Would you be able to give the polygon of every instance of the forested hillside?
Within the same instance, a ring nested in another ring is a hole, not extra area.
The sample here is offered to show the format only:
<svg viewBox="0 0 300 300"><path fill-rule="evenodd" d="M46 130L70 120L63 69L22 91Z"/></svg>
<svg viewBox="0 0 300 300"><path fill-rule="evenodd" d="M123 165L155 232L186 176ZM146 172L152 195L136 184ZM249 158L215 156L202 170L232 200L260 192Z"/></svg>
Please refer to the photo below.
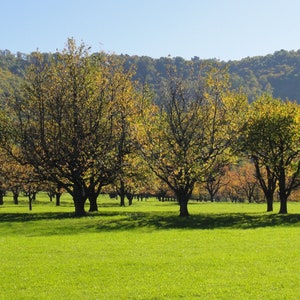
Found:
<svg viewBox="0 0 300 300"><path fill-rule="evenodd" d="M288 51L282 50L276 52L272 55L263 56L248 58L246 58L240 61L230 62L229 63L233 81L236 86L240 83L252 97L262 92L272 92L273 97L278 97L283 99L287 98L291 100L297 100L298 104L300 101L300 50L296 51Z"/></svg>
<svg viewBox="0 0 300 300"><path fill-rule="evenodd" d="M208 60L202 60L198 57L194 57L189 62L180 57L163 57L156 59L144 56L141 57L137 56L119 55L124 60L127 66L135 66L136 70L136 74L135 78L142 83L146 83L155 89L161 79L167 77L167 70L168 66L173 65L184 74L187 72L187 64L193 62L196 66L200 66L204 63L217 64L223 66L227 66L231 75L232 86L237 89L241 87L248 96L250 101L254 100L259 95L266 92L277 98L295 100L300 104L300 50L296 51L289 51L281 50L265 56L250 57L237 61L233 61L225 62L214 59ZM16 53L15 55L8 50L0 51L0 95L9 94L11 90L16 89L19 85L24 74L25 68L30 64L31 58L31 54ZM43 54L46 56L50 54Z"/></svg>

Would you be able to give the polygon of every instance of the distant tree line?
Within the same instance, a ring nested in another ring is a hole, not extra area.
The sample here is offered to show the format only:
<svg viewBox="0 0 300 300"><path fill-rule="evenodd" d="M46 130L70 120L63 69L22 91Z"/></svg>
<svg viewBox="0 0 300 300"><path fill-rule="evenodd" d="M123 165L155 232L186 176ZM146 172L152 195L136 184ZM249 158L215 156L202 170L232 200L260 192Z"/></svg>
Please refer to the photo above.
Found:
<svg viewBox="0 0 300 300"><path fill-rule="evenodd" d="M300 103L300 50L296 51L289 51L281 50L265 56L248 57L238 61L230 61L226 62L215 59L203 60L196 56L190 60L186 60L180 57L163 57L156 59L145 56L138 56L120 55L119 57L124 60L126 68L135 67L135 73L133 78L143 84L147 83L154 91L159 92L159 83L168 77L168 70L170 63L180 72L188 76L189 71L187 66L187 62L191 62L195 65L209 64L222 66L226 66L230 75L230 79L233 89L238 89L242 87L243 91L251 102L258 96L267 93L276 98L287 99ZM8 50L0 50L0 92L7 91L8 87L18 85L19 79L24 77L26 67L31 64L34 53L26 54L18 52L15 55ZM43 53L45 59L54 54Z"/></svg>

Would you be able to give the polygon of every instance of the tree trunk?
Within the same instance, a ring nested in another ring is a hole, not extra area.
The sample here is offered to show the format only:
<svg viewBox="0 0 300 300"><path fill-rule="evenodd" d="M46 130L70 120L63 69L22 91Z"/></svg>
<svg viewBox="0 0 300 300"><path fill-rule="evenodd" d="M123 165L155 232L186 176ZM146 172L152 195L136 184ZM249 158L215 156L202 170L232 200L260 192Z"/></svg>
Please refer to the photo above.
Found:
<svg viewBox="0 0 300 300"><path fill-rule="evenodd" d="M273 204L274 194L276 187L277 179L274 175L274 171L273 173L268 166L265 167L267 175L267 180L265 180L260 170L259 164L257 159L254 158L254 163L256 171L256 177L257 177L261 187L263 191L266 198L267 204L267 212L269 212L273 211Z"/></svg>
<svg viewBox="0 0 300 300"><path fill-rule="evenodd" d="M59 192L55 192L56 204L56 206L60 206L60 201L61 193Z"/></svg>
<svg viewBox="0 0 300 300"><path fill-rule="evenodd" d="M288 213L287 208L287 198L284 194L284 196L280 197L280 207L279 214L286 214Z"/></svg>
<svg viewBox="0 0 300 300"><path fill-rule="evenodd" d="M54 196L53 192L48 192L48 194L50 202L54 201L53 200L53 194Z"/></svg>
<svg viewBox="0 0 300 300"><path fill-rule="evenodd" d="M90 205L89 212L93 212L98 211L97 198L97 197L96 193L92 193L94 194L89 194L89 197L88 197Z"/></svg>
<svg viewBox="0 0 300 300"><path fill-rule="evenodd" d="M179 216L182 217L188 217L189 215L188 209L188 205L189 195L181 191L180 191L176 193L176 197L180 207L180 212Z"/></svg>
<svg viewBox="0 0 300 300"><path fill-rule="evenodd" d="M273 210L273 197L266 197L267 205L267 212L272 212Z"/></svg>
<svg viewBox="0 0 300 300"><path fill-rule="evenodd" d="M13 200L15 205L18 205L19 202L18 201L19 194L17 193L13 193Z"/></svg>
<svg viewBox="0 0 300 300"><path fill-rule="evenodd" d="M209 190L210 202L214 202L214 196L213 192L210 192Z"/></svg>
<svg viewBox="0 0 300 300"><path fill-rule="evenodd" d="M78 217L85 216L86 214L84 206L85 206L86 196L83 187L75 185L73 191L73 200L75 208L75 216Z"/></svg>
<svg viewBox="0 0 300 300"><path fill-rule="evenodd" d="M133 199L134 195L131 193L126 193L126 196L128 200L128 205L131 206L132 204Z"/></svg>
<svg viewBox="0 0 300 300"><path fill-rule="evenodd" d="M179 216L182 217L187 217L189 216L188 207L188 202L192 193L193 188L192 184L191 186L186 187L176 190L174 190L175 195L180 207L180 212Z"/></svg>
<svg viewBox="0 0 300 300"><path fill-rule="evenodd" d="M272 212L273 210L274 191L269 189L268 190L264 190L264 194L266 199L267 205L267 212Z"/></svg>
<svg viewBox="0 0 300 300"><path fill-rule="evenodd" d="M282 166L280 169L278 181L279 185L279 189L280 207L279 214L287 214L287 200L288 196L286 188L286 181L285 170ZM283 166L283 163L282 164Z"/></svg>
<svg viewBox="0 0 300 300"><path fill-rule="evenodd" d="M73 198L75 209L75 216L78 217L85 216L86 214L84 207L85 201L82 200L84 199L74 199L74 196Z"/></svg>
<svg viewBox="0 0 300 300"><path fill-rule="evenodd" d="M186 199L178 199L178 200L180 207L180 212L179 216L182 217L187 217L189 216L188 207L188 200Z"/></svg>
<svg viewBox="0 0 300 300"><path fill-rule="evenodd" d="M120 197L120 206L125 207L125 194L123 193L119 195Z"/></svg>
<svg viewBox="0 0 300 300"><path fill-rule="evenodd" d="M4 199L3 201L4 197L4 193L1 189L0 192L0 205L3 205L4 203Z"/></svg>
<svg viewBox="0 0 300 300"><path fill-rule="evenodd" d="M216 193L216 189L215 191L213 184L214 180L210 177L210 178L206 183L206 189L208 192L209 196L209 200L212 202L214 202L214 197Z"/></svg>
<svg viewBox="0 0 300 300"><path fill-rule="evenodd" d="M29 192L28 200L29 198L29 210L32 211L32 205L33 197Z"/></svg>
<svg viewBox="0 0 300 300"><path fill-rule="evenodd" d="M125 206L125 198L126 194L125 189L125 184L123 180L120 180L120 190L119 188L118 193L120 197L120 206L126 207Z"/></svg>
<svg viewBox="0 0 300 300"><path fill-rule="evenodd" d="M89 185L85 188L86 194L89 201L90 206L89 208L89 212L97 212L98 210L98 208L97 199L100 193L102 185L97 185L97 184L94 179L94 177L92 177L89 181Z"/></svg>

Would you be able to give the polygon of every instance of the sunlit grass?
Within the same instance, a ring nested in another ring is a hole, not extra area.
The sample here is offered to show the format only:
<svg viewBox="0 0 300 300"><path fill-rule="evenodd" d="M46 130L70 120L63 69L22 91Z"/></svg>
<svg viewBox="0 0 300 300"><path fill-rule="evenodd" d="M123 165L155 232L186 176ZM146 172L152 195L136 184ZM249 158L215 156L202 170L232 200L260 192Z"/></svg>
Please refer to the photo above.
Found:
<svg viewBox="0 0 300 300"><path fill-rule="evenodd" d="M29 212L26 199L21 199L20 206L15 206L6 199L4 206L0 207L0 251L1 255L0 290L0 299L279 299L299 299L300 259L299 253L300 245L300 205L296 203L289 203L290 215L280 216L275 213L265 213L266 206L262 205L221 203L190 203L191 218L178 218L178 205L170 202L162 203L150 198L147 202L136 202L130 207L119 207L118 201L102 197L99 202L99 212L91 214L83 218L74 218L72 203L67 195L63 195L61 207L55 207L55 203L50 203L44 195L38 195L37 202L33 204L33 211Z"/></svg>

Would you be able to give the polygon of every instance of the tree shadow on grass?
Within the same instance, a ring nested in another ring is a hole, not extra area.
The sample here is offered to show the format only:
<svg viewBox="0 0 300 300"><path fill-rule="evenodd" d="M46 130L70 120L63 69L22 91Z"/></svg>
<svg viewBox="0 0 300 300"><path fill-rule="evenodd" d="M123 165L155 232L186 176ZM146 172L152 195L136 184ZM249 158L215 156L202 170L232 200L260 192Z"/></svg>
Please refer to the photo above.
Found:
<svg viewBox="0 0 300 300"><path fill-rule="evenodd" d="M283 215L267 214L244 214L240 213L228 214L204 214L194 215L187 218L181 218L177 216L164 214L163 215L153 214L132 213L115 220L113 223L105 222L105 217L101 219L97 226L97 230L119 230L140 228L159 229L197 229L201 230L214 229L251 229L264 227L285 226L300 226L300 214Z"/></svg>
<svg viewBox="0 0 300 300"><path fill-rule="evenodd" d="M300 226L300 214L292 214L284 215L265 213L248 214L242 213L203 214L193 215L187 218L182 218L170 212L100 212L89 214L85 217L76 219L72 213L41 213L25 214L14 213L0 214L0 223L25 223L46 220L61 220L50 226L39 226L35 232L31 235L46 235L88 233L93 232L112 231L133 230L137 229L150 231L164 229L187 229L202 230L225 229L250 229L281 226L281 227ZM31 228L35 228L33 224Z"/></svg>
<svg viewBox="0 0 300 300"><path fill-rule="evenodd" d="M0 213L0 223L7 222L23 222L36 221L43 220L60 219L74 218L74 213L70 213L52 212L54 213L48 212L44 212L46 213Z"/></svg>

